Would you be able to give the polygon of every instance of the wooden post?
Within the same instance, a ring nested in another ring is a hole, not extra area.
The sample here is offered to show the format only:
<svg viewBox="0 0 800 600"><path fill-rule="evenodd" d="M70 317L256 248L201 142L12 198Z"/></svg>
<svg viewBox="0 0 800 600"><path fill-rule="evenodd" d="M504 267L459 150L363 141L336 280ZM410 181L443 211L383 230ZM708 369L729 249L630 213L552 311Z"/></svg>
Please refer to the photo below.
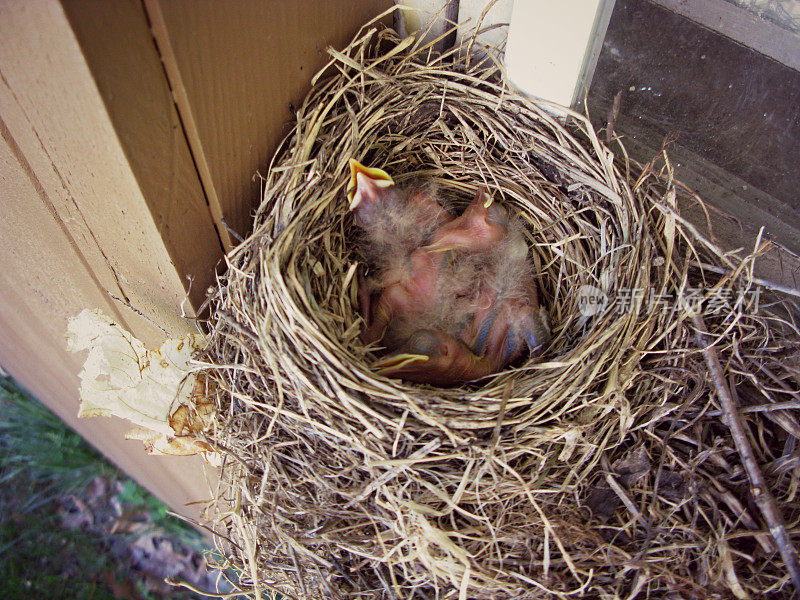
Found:
<svg viewBox="0 0 800 600"><path fill-rule="evenodd" d="M509 79L524 92L566 106L580 105L588 90L615 0L565 0L557 3L537 2L515 2L512 13L506 55L506 63Z"/></svg>
<svg viewBox="0 0 800 600"><path fill-rule="evenodd" d="M100 308L152 348L165 338L156 323L178 338L194 328L188 317L201 304L224 250L236 241L227 226L242 235L250 229L250 216L259 196L255 172L265 169L292 116L291 105L302 98L315 71L327 61L326 44L344 45L363 23L392 4L387 0L353 3L342 0L234 3L181 1L109 2L102 0L41 0L26 2L0 1L0 352L0 365L125 471L183 515L197 516L199 508L186 503L208 499L209 493L199 458L146 457L140 443L122 440L130 424L114 419L77 419L78 377L84 357L68 354L64 341L67 319L85 308Z"/></svg>

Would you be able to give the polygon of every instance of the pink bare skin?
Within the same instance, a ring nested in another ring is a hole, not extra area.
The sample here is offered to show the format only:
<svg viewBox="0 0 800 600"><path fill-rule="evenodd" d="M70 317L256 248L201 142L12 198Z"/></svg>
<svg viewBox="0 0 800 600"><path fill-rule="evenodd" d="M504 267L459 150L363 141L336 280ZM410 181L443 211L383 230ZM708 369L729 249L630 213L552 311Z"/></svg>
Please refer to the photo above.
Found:
<svg viewBox="0 0 800 600"><path fill-rule="evenodd" d="M382 339L386 330L393 321L400 319L413 322L414 318L432 309L438 297L438 284L443 256L422 248L414 251L409 258L408 270L389 274L389 281L374 307L367 307L367 313L372 317L360 338L368 344Z"/></svg>
<svg viewBox="0 0 800 600"><path fill-rule="evenodd" d="M443 225L437 230L429 247L438 250L458 249L473 252L481 252L490 250L506 236L508 219L506 211L500 206L495 204L485 207L486 199L484 190L479 188L472 202L467 207L462 215Z"/></svg>

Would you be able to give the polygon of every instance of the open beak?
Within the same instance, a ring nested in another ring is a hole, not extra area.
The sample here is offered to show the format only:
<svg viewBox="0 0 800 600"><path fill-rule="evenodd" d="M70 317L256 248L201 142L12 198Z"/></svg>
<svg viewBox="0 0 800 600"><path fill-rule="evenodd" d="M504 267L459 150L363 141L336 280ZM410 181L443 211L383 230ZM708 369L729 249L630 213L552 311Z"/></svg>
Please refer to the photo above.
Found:
<svg viewBox="0 0 800 600"><path fill-rule="evenodd" d="M349 210L353 210L358 207L364 198L374 197L378 189L382 188L386 188L394 185L394 180L384 171L377 168L369 168L362 165L351 157L349 161L350 171L350 179L347 192L349 203Z"/></svg>

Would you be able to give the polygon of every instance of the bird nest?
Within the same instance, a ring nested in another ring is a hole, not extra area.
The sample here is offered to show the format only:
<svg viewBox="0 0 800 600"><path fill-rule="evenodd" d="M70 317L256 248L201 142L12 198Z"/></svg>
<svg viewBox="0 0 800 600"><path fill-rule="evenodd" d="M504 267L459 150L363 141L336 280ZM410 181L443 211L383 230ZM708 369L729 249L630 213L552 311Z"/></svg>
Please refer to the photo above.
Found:
<svg viewBox="0 0 800 600"><path fill-rule="evenodd" d="M507 88L495 63L470 63L469 42L444 54L380 27L367 27L318 74L266 176L252 234L230 253L212 304L210 343L203 362L218 391L216 424L210 441L223 454L222 488L215 512L240 589L256 598L566 598L695 598L760 597L790 588L779 549L759 511L724 414L724 399L708 369L715 354L729 389L738 398L753 455L784 518L796 527L798 517L798 333L786 304L769 303L753 278L753 265L766 243L751 252L726 253L682 215L682 203L702 205L674 180L666 153L642 168L614 155L583 116L572 113L566 125L547 108ZM361 342L354 221L345 196L351 157L391 173L397 183L420 177L434 180L443 194L464 207L480 185L523 222L542 302L552 325L552 339L541 357L528 359L490 377L451 389L417 385L376 375L369 366L378 356Z"/></svg>

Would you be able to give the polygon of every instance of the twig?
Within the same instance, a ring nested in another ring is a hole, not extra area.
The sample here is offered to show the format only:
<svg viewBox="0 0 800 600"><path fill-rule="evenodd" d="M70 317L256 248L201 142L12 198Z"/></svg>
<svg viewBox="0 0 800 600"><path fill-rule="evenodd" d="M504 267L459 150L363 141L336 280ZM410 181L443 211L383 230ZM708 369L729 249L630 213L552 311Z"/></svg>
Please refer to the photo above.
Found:
<svg viewBox="0 0 800 600"><path fill-rule="evenodd" d="M800 567L797 553L787 532L782 516L775 500L771 494L755 457L736 406L724 379L720 362L716 350L708 340L708 331L700 313L692 315L692 320L696 330L695 337L697 345L702 348L712 381L726 417L738 453L750 481L752 495L766 522L788 570L796 590L800 591Z"/></svg>
<svg viewBox="0 0 800 600"><path fill-rule="evenodd" d="M742 407L739 411L741 413L747 413L770 412L785 410L795 410L800 409L800 401L786 401L784 402L777 402L769 404L754 405ZM710 411L706 413L706 417L717 417L725 415L725 411Z"/></svg>
<svg viewBox="0 0 800 600"><path fill-rule="evenodd" d="M613 139L615 135L615 126L619 111L621 102L622 90L620 90L614 97L607 119L607 125L605 135L605 139L606 143L610 143Z"/></svg>
<svg viewBox="0 0 800 600"><path fill-rule="evenodd" d="M758 285L793 296L800 297L800 290L781 284L757 277L750 278L752 282ZM692 260L688 261L690 265L722 275L729 275L733 274L733 271L705 263Z"/></svg>

